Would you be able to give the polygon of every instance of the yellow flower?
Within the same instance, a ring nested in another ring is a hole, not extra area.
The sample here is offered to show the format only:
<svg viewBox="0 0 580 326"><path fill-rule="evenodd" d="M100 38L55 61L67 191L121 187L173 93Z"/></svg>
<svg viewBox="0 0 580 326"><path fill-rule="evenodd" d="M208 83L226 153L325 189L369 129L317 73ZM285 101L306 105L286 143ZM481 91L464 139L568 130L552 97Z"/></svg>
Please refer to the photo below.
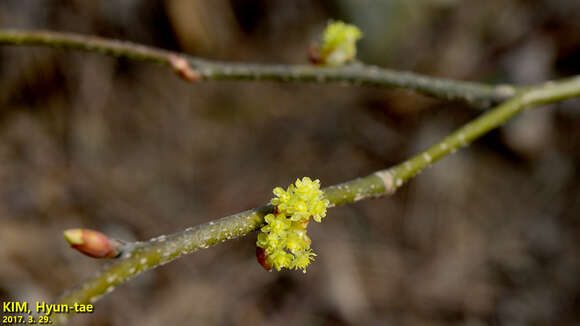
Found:
<svg viewBox="0 0 580 326"><path fill-rule="evenodd" d="M287 230L291 225L291 221L286 218L283 214L269 214L265 216L265 220L267 225L261 228L262 232L268 232L281 233Z"/></svg>
<svg viewBox="0 0 580 326"><path fill-rule="evenodd" d="M324 198L324 194L320 189L320 181L306 177L298 179L285 190L277 186L272 192L277 196L270 201L276 207L275 214L268 214L264 217L266 224L262 227L256 245L264 250L257 250L258 261L267 269L274 266L278 271L284 268L306 270L306 266L312 261L315 255L310 248L311 240L305 233L311 216L318 222L325 216L329 201Z"/></svg>
<svg viewBox="0 0 580 326"><path fill-rule="evenodd" d="M345 64L346 62L354 60L356 56L356 42L362 37L362 33L356 26L337 21L336 22L330 21L327 26L323 34L323 42L321 50L321 59L323 63L328 66L340 66Z"/></svg>
<svg viewBox="0 0 580 326"><path fill-rule="evenodd" d="M271 264L271 265L279 271L283 268L287 268L291 266L294 259L293 255L287 252L282 249L280 249L273 251L268 257Z"/></svg>
<svg viewBox="0 0 580 326"><path fill-rule="evenodd" d="M271 202L273 205L277 206L278 212L287 215L293 221L297 221L307 219L311 216L319 223L326 214L326 209L329 204L328 200L324 199L324 194L320 189L320 180L311 180L308 176L301 179L297 179L294 185L290 185L286 191L279 187L275 188L273 192L278 197L272 199Z"/></svg>
<svg viewBox="0 0 580 326"><path fill-rule="evenodd" d="M313 253L311 249L307 249L302 251L298 253L292 263L292 268L297 269L302 269L304 274L305 272L306 274L306 268L314 259L315 253Z"/></svg>
<svg viewBox="0 0 580 326"><path fill-rule="evenodd" d="M322 220L326 215L326 210L329 204L329 200L323 199L318 201L311 203L311 206L309 210L312 214L313 218L316 222L320 223Z"/></svg>
<svg viewBox="0 0 580 326"><path fill-rule="evenodd" d="M304 232L301 233L295 232L291 233L290 233L286 241L286 248L292 252L292 253L296 253L302 250L309 248L309 243L306 241Z"/></svg>

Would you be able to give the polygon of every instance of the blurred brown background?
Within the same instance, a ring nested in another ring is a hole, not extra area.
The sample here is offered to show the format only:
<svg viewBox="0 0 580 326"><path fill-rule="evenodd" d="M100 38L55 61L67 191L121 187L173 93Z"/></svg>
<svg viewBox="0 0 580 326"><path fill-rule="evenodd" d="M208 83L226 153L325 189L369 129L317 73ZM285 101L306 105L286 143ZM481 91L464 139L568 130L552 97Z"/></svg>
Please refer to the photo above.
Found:
<svg viewBox="0 0 580 326"><path fill-rule="evenodd" d="M126 240L147 239L257 206L270 199L273 186L287 185L301 175L320 178L324 186L345 181L400 162L481 113L458 103L445 103L403 91L323 85L227 82L185 83L165 68L90 54L28 47L1 47L0 56L0 300L50 300L94 273L104 262L83 257L66 246L61 231L72 227L94 228ZM255 234L205 250L138 277L98 302L95 314L72 318L73 325L580 325L580 220L580 100L529 111L458 153L434 165L391 197L332 209L323 224L309 228L318 257L305 276L298 272L267 273L254 261ZM317 38L329 18L355 23L366 33L359 47L361 60L373 64L432 75L493 83L533 83L580 73L580 1L565 0L509 1L403 0L366 1L166 0L87 1L75 0L1 0L0 27L9 28L49 29L118 38L220 60L277 63L306 63L307 46Z"/></svg>

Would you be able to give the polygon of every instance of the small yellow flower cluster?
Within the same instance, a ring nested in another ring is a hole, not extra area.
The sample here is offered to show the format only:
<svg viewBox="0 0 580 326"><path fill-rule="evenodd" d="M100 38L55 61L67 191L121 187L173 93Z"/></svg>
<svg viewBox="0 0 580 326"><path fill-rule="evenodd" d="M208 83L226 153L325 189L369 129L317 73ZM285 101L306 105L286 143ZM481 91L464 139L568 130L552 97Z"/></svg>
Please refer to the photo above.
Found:
<svg viewBox="0 0 580 326"><path fill-rule="evenodd" d="M323 37L323 41L320 54L323 64L329 66L340 66L356 58L356 42L362 37L362 33L356 26L344 23L340 21L334 22L330 21L324 32Z"/></svg>
<svg viewBox="0 0 580 326"><path fill-rule="evenodd" d="M330 202L324 198L324 194L320 189L320 180L312 180L307 177L296 180L295 184L290 185L287 190L277 187L273 191L277 198L273 198L271 202L275 207L275 212L265 216L266 225L261 228L262 232L258 235L257 246L264 250L259 252L258 260L267 270L274 266L279 272L282 268L297 269L302 269L304 273L315 255L310 248L311 240L306 234L311 215L315 221L320 222L326 215L326 209Z"/></svg>

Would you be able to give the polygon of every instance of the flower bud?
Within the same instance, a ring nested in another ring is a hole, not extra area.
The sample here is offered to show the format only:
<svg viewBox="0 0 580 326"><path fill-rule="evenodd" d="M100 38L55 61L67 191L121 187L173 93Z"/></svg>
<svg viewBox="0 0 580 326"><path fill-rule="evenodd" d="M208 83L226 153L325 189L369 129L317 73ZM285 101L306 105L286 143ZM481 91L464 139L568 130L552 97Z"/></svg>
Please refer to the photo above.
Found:
<svg viewBox="0 0 580 326"><path fill-rule="evenodd" d="M99 232L87 229L71 229L64 231L64 237L71 247L88 256L95 258L114 258L119 256L121 252L120 247L121 243L117 240L110 239L105 235Z"/></svg>

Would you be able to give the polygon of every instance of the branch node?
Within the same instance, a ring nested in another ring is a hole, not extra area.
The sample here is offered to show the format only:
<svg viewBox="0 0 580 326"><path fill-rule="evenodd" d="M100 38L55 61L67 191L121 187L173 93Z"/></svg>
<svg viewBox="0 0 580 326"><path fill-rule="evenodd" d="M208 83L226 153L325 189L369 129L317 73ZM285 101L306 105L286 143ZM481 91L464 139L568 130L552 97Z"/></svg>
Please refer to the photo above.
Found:
<svg viewBox="0 0 580 326"><path fill-rule="evenodd" d="M393 174L389 171L391 170L381 170L383 171L379 171L375 172L375 175L381 179L384 185L385 191L384 189L384 194L392 194L396 191L396 187L394 187L394 181Z"/></svg>

